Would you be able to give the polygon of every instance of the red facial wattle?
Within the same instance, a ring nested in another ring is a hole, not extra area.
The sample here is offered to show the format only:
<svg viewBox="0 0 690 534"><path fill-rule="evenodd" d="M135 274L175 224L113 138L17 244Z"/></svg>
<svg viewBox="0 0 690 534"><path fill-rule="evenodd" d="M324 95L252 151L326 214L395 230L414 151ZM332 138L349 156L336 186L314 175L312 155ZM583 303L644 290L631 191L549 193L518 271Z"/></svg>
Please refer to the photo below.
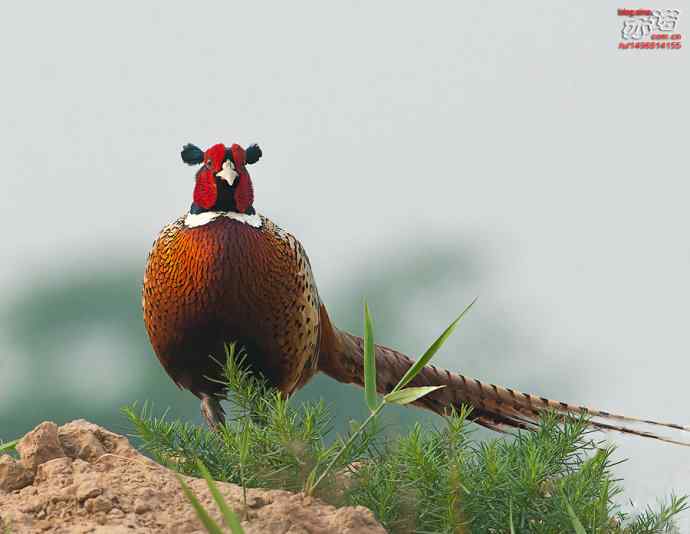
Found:
<svg viewBox="0 0 690 534"><path fill-rule="evenodd" d="M196 184L194 190L193 197L194 203L204 209L211 209L217 201L217 185L216 183L215 174L206 167L204 167L197 173Z"/></svg>
<svg viewBox="0 0 690 534"><path fill-rule="evenodd" d="M238 174L237 183L235 187L234 198L236 211L240 213L245 213L252 204L254 199L253 192L253 186L248 172L246 169L246 153L243 147L234 143L231 148L231 152L236 171Z"/></svg>
<svg viewBox="0 0 690 534"><path fill-rule="evenodd" d="M193 195L194 202L204 209L210 209L216 204L218 192L215 174L219 172L225 159L226 149L224 145L220 144L216 144L208 149L204 154L204 159L202 167L197 174L196 183Z"/></svg>

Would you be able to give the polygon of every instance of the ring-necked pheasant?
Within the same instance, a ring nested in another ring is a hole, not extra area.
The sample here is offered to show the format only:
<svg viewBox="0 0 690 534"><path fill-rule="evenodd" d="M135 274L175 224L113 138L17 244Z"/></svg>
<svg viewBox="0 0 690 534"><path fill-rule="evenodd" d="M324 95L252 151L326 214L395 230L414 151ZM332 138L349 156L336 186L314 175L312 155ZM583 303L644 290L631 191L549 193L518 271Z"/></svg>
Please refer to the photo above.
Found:
<svg viewBox="0 0 690 534"><path fill-rule="evenodd" d="M162 230L149 255L143 286L143 310L146 327L155 352L162 365L178 386L185 388L201 399L202 413L211 428L223 422L224 414L219 401L224 392L222 386L209 378L219 377L219 364L208 356L224 357L224 344L234 340L247 349L253 371L261 373L275 388L288 395L302 387L320 370L340 382L363 385L363 339L334 327L318 294L307 254L297 239L254 210L252 182L245 166L256 162L263 155L259 147L217 144L204 151L188 143L181 152L184 163L201 166L197 173L191 210ZM409 385L447 385L419 400L415 404L441 414L464 403L474 406L470 417L479 424L498 431L507 427L532 429L544 410L590 414L594 426L678 443L682 442L614 424L609 421L628 421L688 431L689 427L629 417L560 402L479 381L428 365ZM398 351L376 345L377 382L380 393L388 393L412 364L412 360Z"/></svg>

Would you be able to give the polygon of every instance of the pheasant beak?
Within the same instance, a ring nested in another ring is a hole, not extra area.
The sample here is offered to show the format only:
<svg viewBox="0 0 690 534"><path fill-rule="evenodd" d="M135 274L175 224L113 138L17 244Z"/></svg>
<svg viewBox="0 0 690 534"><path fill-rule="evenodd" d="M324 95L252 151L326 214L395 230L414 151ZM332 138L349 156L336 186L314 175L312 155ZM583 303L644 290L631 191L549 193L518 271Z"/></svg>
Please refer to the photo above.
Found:
<svg viewBox="0 0 690 534"><path fill-rule="evenodd" d="M216 173L216 176L224 180L232 187L235 181L238 176L233 163L230 159L226 159L223 164L222 168L220 172Z"/></svg>

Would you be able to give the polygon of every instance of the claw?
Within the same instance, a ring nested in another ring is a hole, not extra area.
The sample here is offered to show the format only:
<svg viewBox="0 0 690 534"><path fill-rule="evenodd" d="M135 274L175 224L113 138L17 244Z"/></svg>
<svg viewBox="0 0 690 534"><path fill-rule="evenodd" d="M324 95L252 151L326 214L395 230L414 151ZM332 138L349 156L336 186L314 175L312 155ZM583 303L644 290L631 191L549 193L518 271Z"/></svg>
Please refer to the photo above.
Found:
<svg viewBox="0 0 690 534"><path fill-rule="evenodd" d="M204 395L201 401L201 413L207 423L208 427L212 430L216 430L225 423L225 413L220 403L220 401L216 396Z"/></svg>

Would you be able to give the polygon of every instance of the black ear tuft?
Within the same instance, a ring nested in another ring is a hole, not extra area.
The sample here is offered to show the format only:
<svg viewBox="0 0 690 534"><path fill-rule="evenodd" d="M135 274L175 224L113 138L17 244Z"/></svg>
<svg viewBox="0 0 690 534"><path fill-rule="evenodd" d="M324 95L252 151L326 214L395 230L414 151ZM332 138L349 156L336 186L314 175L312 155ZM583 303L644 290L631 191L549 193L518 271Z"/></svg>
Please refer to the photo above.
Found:
<svg viewBox="0 0 690 534"><path fill-rule="evenodd" d="M255 163L259 160L262 155L262 151L258 144L251 144L246 150L246 160L247 164L251 164Z"/></svg>
<svg viewBox="0 0 690 534"><path fill-rule="evenodd" d="M204 159L204 153L201 149L196 146L192 144L185 144L181 152L181 157L183 161L189 165L194 165L202 163Z"/></svg>

